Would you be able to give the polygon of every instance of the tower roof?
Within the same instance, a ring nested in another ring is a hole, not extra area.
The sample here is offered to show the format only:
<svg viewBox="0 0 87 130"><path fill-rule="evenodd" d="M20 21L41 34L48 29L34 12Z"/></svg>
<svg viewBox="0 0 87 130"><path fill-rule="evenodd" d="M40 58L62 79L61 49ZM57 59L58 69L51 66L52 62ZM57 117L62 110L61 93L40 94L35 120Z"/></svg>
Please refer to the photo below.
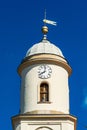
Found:
<svg viewBox="0 0 87 130"><path fill-rule="evenodd" d="M27 57L32 55L41 54L54 54L59 56L64 57L61 50L52 43L46 39L42 38L44 39L40 42L35 44L27 51L26 56Z"/></svg>
<svg viewBox="0 0 87 130"><path fill-rule="evenodd" d="M47 26L43 26L42 29L43 34L44 34L43 38L40 42L35 44L30 48L28 50L25 57L24 58L21 63L19 67L18 68L18 73L21 75L22 70L30 65L33 65L37 63L37 64L40 63L47 63L51 62L49 63L53 62L51 63L56 64L60 66L61 66L66 69L70 76L71 72L71 69L66 60L62 52L59 48L59 47L56 46L48 40L47 41L47 37L46 35L48 32L48 28Z"/></svg>
<svg viewBox="0 0 87 130"><path fill-rule="evenodd" d="M47 40L47 35L46 35L48 32L48 27L47 26L43 26L42 28L42 32L44 35L44 36L41 42L35 44L27 51L26 56L27 57L32 55L41 54L54 54L59 56L64 57L61 50L52 43L51 42Z"/></svg>

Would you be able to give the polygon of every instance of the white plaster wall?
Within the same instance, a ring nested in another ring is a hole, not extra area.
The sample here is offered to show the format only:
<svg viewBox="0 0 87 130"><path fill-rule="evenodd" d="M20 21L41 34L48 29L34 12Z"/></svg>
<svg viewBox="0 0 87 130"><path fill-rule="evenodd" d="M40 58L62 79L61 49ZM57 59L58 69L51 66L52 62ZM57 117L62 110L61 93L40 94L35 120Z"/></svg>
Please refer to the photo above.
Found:
<svg viewBox="0 0 87 130"><path fill-rule="evenodd" d="M24 113L36 110L49 110L47 111L51 110L60 111L67 114L69 113L69 97L68 80L68 75L67 71L63 68L59 66L50 64L49 65L52 69L52 71L51 78L46 79L42 79L38 78L38 67L41 65L39 64L40 65L36 65L29 67L28 67L22 71L22 75L21 90L21 113ZM38 95L39 90L39 86L41 82L42 82L45 81L49 83L50 93L50 102L52 103L47 104L43 103L43 104L38 103L39 99L39 93Z"/></svg>
<svg viewBox="0 0 87 130"><path fill-rule="evenodd" d="M62 123L62 130L74 130L74 123L70 121L67 122L69 123L63 122Z"/></svg>
<svg viewBox="0 0 87 130"><path fill-rule="evenodd" d="M21 125L20 123L21 127L19 128L19 124L18 127L19 129L16 128L13 130L37 130L35 129L42 130L61 130L61 126L58 122L58 124L55 124L51 123L53 124L49 123L47 125L46 121L45 124L41 124L41 121L40 123L36 121L30 123L29 121L21 121ZM41 129L38 129L39 128Z"/></svg>
<svg viewBox="0 0 87 130"><path fill-rule="evenodd" d="M58 120L54 121L56 120L50 121L51 120L45 121L31 121L25 120L27 121L21 121L20 125L19 123L17 127L16 126L14 130L38 130L36 129L41 130L74 130L74 122L73 122L69 120L63 121L65 120ZM39 128L41 129L38 129Z"/></svg>

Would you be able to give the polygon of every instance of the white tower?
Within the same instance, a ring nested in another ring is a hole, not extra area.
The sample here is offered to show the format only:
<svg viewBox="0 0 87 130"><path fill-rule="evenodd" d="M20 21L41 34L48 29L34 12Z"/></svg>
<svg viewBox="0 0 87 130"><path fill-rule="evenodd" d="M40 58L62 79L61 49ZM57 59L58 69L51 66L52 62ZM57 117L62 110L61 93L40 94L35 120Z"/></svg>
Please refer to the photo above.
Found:
<svg viewBox="0 0 87 130"><path fill-rule="evenodd" d="M12 117L13 130L76 130L76 118L70 115L69 110L69 93L68 78L71 73L71 68L64 57L60 49L53 44L49 41L48 41L46 37L46 33L48 32L48 29L45 25L42 29L44 36L41 42L34 45L27 51L26 56L21 63L18 68L18 72L21 77L21 99L20 114L16 116Z"/></svg>

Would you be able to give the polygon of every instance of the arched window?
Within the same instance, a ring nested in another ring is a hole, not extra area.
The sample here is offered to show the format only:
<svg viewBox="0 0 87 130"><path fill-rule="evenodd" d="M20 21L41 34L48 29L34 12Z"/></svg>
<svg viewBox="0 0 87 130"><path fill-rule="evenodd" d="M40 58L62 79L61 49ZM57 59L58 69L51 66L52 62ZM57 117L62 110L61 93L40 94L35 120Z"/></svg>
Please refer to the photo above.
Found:
<svg viewBox="0 0 87 130"><path fill-rule="evenodd" d="M40 88L40 102L48 102L49 100L49 87L47 83L41 83Z"/></svg>
<svg viewBox="0 0 87 130"><path fill-rule="evenodd" d="M54 130L48 127L42 126L44 127L40 127L35 130Z"/></svg>

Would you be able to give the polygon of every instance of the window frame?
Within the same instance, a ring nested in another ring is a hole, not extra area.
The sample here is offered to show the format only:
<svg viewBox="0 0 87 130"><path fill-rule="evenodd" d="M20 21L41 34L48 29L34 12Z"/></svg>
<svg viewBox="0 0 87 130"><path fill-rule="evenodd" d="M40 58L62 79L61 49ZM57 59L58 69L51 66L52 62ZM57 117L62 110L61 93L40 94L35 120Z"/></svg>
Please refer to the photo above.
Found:
<svg viewBox="0 0 87 130"><path fill-rule="evenodd" d="M38 87L38 103L42 104L47 103L51 103L50 100L50 87L49 83L44 81L45 82L41 82ZM40 95L41 93L40 89L42 84L43 85L44 84L47 84L48 88L48 90L47 95L48 93L47 97L48 95L48 100L44 101L41 101L40 97L41 98L40 96L42 95Z"/></svg>

